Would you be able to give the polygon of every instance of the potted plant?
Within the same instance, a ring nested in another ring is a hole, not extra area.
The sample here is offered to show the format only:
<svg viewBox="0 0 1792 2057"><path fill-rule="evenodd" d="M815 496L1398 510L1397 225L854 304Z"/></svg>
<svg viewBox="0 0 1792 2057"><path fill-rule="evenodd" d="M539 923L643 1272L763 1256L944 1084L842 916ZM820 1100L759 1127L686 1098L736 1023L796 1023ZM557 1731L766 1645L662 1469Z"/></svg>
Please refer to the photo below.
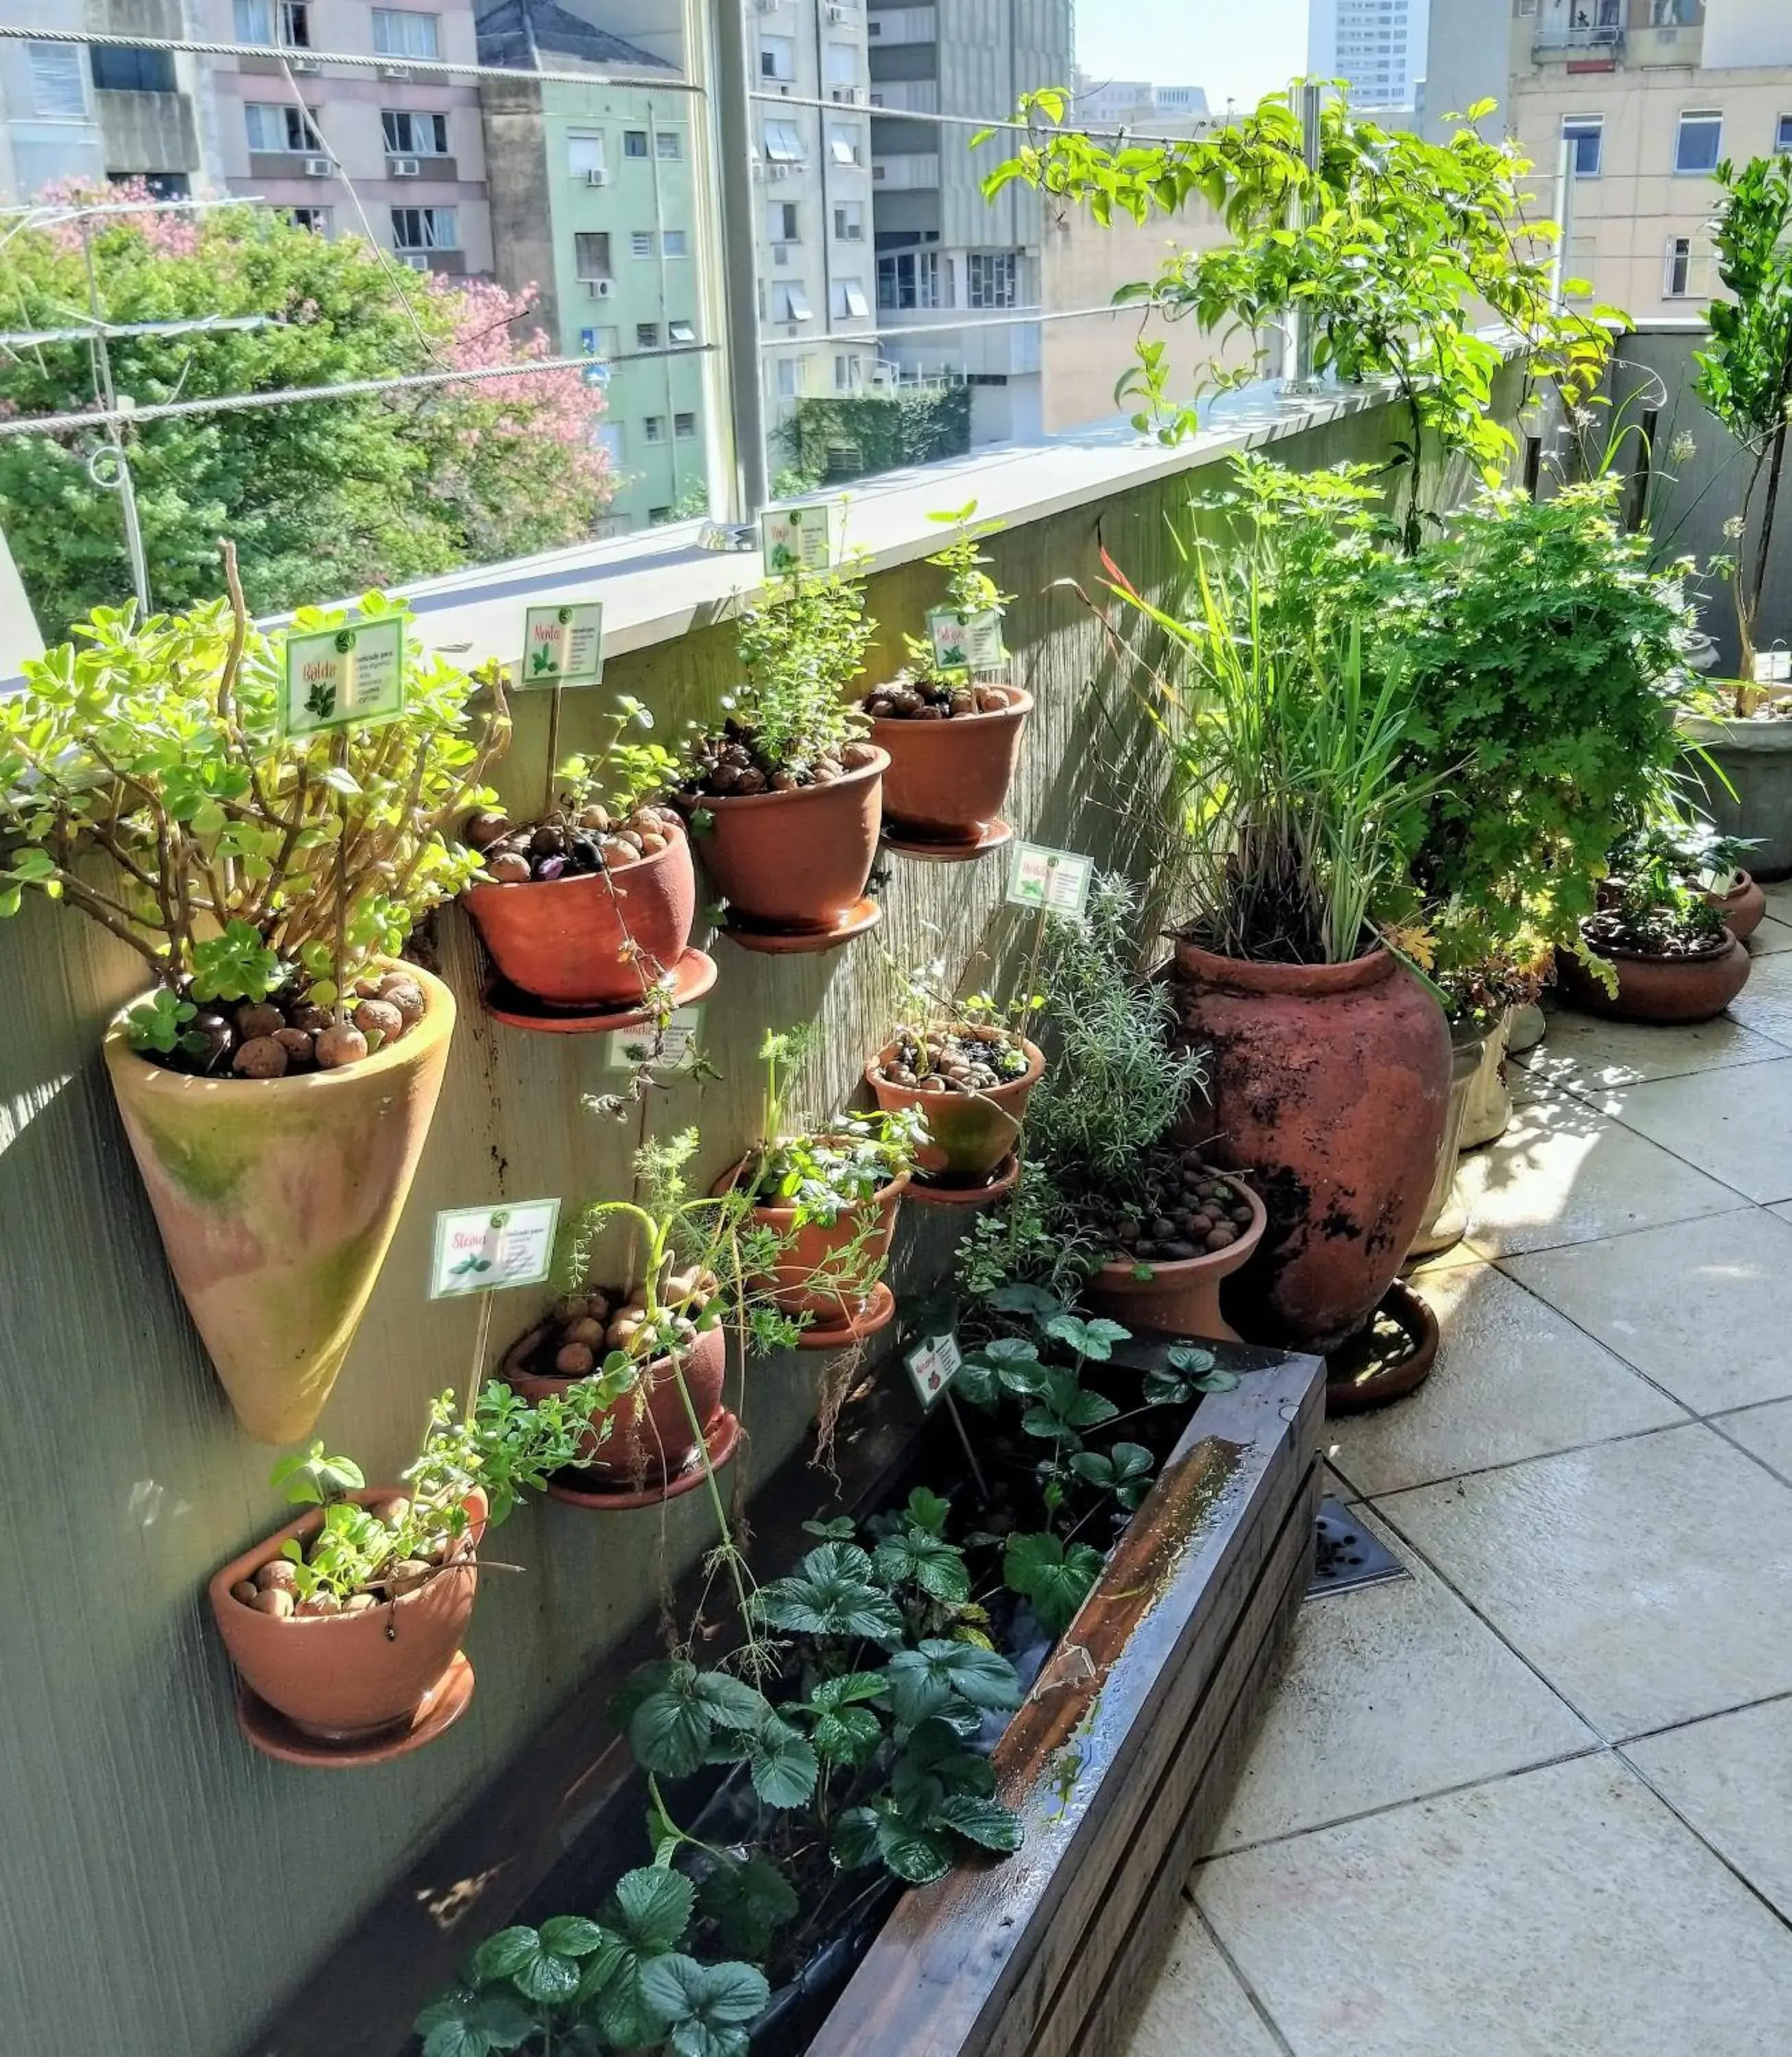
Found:
<svg viewBox="0 0 1792 2057"><path fill-rule="evenodd" d="M594 753L572 757L560 766L541 820L515 826L500 813L481 812L467 822L462 834L481 855L481 870L461 899L500 974L520 993L556 1008L635 1013L658 990L674 999L681 973L686 973L696 904L694 874L684 824L674 810L659 803L678 775L677 759L660 745L631 736L630 731L652 727L652 714L636 700L618 696L607 734Z"/></svg>
<svg viewBox="0 0 1792 2057"><path fill-rule="evenodd" d="M1770 881L1792 874L1792 711L1785 695L1762 690L1755 678L1763 594L1768 576L1792 404L1792 162L1763 157L1739 168L1726 162L1715 173L1725 193L1712 232L1726 294L1707 310L1711 347L1696 354L1695 390L1739 449L1743 491L1727 531L1735 537L1735 555L1714 561L1712 569L1729 577L1735 606L1739 676L1711 684L1681 719L1683 728L1705 757L1704 804L1721 829L1752 841L1755 874Z"/></svg>
<svg viewBox="0 0 1792 2057"><path fill-rule="evenodd" d="M210 1581L209 1600L227 1654L253 1700L243 1702L244 1726L256 1742L305 1758L367 1761L429 1741L464 1710L473 1680L460 1647L476 1599L477 1544L487 1524L496 1524L577 1449L591 1411L611 1398L615 1380L606 1376L531 1408L500 1384L487 1384L465 1417L448 1393L435 1400L421 1453L397 1485L368 1488L360 1468L318 1444L275 1464L272 1482L307 1512L226 1565Z"/></svg>
<svg viewBox="0 0 1792 2057"><path fill-rule="evenodd" d="M886 835L898 844L916 842L929 854L971 854L1007 840L1009 833L998 818L1015 771L1031 696L1008 680L1012 664L1001 643L1003 614L1007 600L983 568L990 561L978 548L991 525L972 529L975 501L960 510L929 517L957 525L959 533L947 548L927 561L947 572L945 604L928 612L925 638L904 635L908 660L895 677L865 697L872 742L890 757L883 785Z"/></svg>
<svg viewBox="0 0 1792 2057"><path fill-rule="evenodd" d="M475 681L441 660L407 655L404 713L383 727L283 736L276 722L283 648L248 622L227 551L232 601L140 621L134 608L99 611L72 644L26 665L26 690L0 702L0 915L34 892L76 907L140 956L154 983L108 1029L104 1059L176 1280L239 1419L253 1436L286 1443L307 1432L330 1393L395 1228L436 1102L455 1012L447 987L397 956L418 915L463 886L477 861L447 835L447 825L490 799L482 779L509 735L500 686L477 735L468 712ZM294 633L341 625L345 617L301 610ZM370 594L363 617L392 612Z"/></svg>
<svg viewBox="0 0 1792 2057"><path fill-rule="evenodd" d="M729 904L730 933L761 948L820 949L873 925L877 910L864 896L876 852L886 753L864 739L864 716L845 698L848 684L860 672L873 627L864 617L863 588L833 573L815 575L793 567L786 582L741 620L738 650L746 681L727 701L724 727L693 743L678 799L698 841L705 864Z"/></svg>

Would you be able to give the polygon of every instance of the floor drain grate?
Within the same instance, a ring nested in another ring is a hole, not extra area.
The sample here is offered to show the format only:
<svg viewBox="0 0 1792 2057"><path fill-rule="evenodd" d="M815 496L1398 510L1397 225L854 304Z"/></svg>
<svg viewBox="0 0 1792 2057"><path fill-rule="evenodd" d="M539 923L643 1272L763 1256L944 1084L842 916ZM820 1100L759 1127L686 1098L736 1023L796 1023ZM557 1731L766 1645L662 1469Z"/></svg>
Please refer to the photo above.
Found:
<svg viewBox="0 0 1792 2057"><path fill-rule="evenodd" d="M1305 1596L1308 1598L1410 1576L1410 1572L1366 1526L1355 1519L1341 1503L1328 1497L1323 1501L1316 1520L1317 1545L1315 1569Z"/></svg>

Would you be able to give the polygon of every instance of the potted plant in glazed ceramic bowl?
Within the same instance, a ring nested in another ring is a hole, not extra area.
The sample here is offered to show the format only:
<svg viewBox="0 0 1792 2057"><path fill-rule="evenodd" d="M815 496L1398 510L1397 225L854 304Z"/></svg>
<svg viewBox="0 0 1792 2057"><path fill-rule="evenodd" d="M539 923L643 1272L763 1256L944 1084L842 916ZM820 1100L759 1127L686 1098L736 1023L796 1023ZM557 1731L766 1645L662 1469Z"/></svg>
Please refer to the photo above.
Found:
<svg viewBox="0 0 1792 2057"><path fill-rule="evenodd" d="M926 636L904 636L908 660L896 677L869 694L864 702L873 742L890 757L884 782L884 834L895 846L933 856L973 856L1009 840L1011 831L999 819L1015 770L1032 696L1011 682L1011 660L1002 644L1003 612L1008 600L987 573L978 539L991 529L970 526L976 504L931 518L958 526L953 542L927 561L947 571L945 604L928 611Z"/></svg>
<svg viewBox="0 0 1792 2057"><path fill-rule="evenodd" d="M495 674L493 707L477 731L468 711L475 680L439 658L425 661L405 644L403 712L382 726L287 735L277 713L283 686L283 639L263 637L247 620L227 555L234 600L140 622L133 608L100 611L70 644L26 666L26 690L0 702L0 915L34 892L80 910L139 955L154 983L107 1031L104 1060L176 1280L234 1408L251 1435L284 1443L308 1432L330 1391L396 1226L439 1092L455 1010L447 987L397 955L420 914L461 890L477 860L449 838L448 825L490 799L483 776L508 740L509 721ZM346 629L346 617L301 609L291 632ZM371 594L361 603L364 622L398 612Z"/></svg>
<svg viewBox="0 0 1792 2057"><path fill-rule="evenodd" d="M1747 950L1726 925L1723 913L1699 887L1686 882L1677 838L1644 830L1613 853L1614 874L1603 890L1601 910L1582 921L1579 946L1557 953L1557 977L1566 997L1587 1011L1621 1020L1683 1025L1707 1020L1722 1013L1747 983L1752 965Z"/></svg>
<svg viewBox="0 0 1792 2057"><path fill-rule="evenodd" d="M514 826L501 813L481 812L467 822L462 834L480 853L482 870L461 898L499 973L516 992L556 1009L631 1014L661 989L673 1005L698 997L709 961L688 948L696 907L694 873L685 827L678 814L661 801L678 774L676 758L662 747L631 733L652 727L651 713L638 700L619 696L599 748L560 765L540 820Z"/></svg>
<svg viewBox="0 0 1792 2057"><path fill-rule="evenodd" d="M864 616L863 588L833 573L805 573L796 567L773 595L742 618L738 647L746 682L726 701L725 723L691 744L678 799L708 870L729 905L729 932L747 947L776 950L824 949L876 924L877 907L864 896L876 850L886 753L865 739L866 719L845 694L861 669L873 628Z"/></svg>

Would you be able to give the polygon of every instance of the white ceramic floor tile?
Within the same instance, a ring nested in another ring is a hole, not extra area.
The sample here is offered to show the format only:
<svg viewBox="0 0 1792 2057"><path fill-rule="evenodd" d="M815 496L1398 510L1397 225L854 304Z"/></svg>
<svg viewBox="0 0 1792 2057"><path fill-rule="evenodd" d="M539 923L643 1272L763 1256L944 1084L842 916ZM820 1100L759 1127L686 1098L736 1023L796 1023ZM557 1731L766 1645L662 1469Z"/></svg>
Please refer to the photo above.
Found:
<svg viewBox="0 0 1792 2057"><path fill-rule="evenodd" d="M1792 1055L1772 1061L1741 1068L1659 1080L1618 1088L1601 1095L1600 1105L1627 1127L1705 1171L1750 1200L1763 1204L1792 1199ZM1792 968L1792 958L1768 960Z"/></svg>
<svg viewBox="0 0 1792 2057"><path fill-rule="evenodd" d="M1430 1274L1420 1284L1423 1296L1438 1317L1442 1342L1431 1376L1413 1397L1372 1413L1340 1417L1329 1425L1336 1466L1360 1495L1367 1496L1681 1421L1684 1413L1568 1320L1487 1263Z"/></svg>
<svg viewBox="0 0 1792 2057"><path fill-rule="evenodd" d="M1216 1860L1196 1875L1200 1904L1296 2057L1784 2057L1792 1968L1792 1935L1632 1775L1608 1756L1579 1760Z"/></svg>
<svg viewBox="0 0 1792 2057"><path fill-rule="evenodd" d="M1707 1427L1694 1424L1391 1496L1380 1505L1394 1528L1418 1546L1455 1587L1605 1737L1614 1741L1792 1690L1792 1491Z"/></svg>
<svg viewBox="0 0 1792 2057"><path fill-rule="evenodd" d="M1278 2047L1192 1904L1182 1908L1161 1968L1139 2014L1118 2044L1121 2057L1279 2057Z"/></svg>
<svg viewBox="0 0 1792 2057"><path fill-rule="evenodd" d="M1785 1914L1792 1920L1792 1700L1782 1699L1699 1722L1628 1745L1626 1752L1668 1803Z"/></svg>
<svg viewBox="0 0 1792 2057"><path fill-rule="evenodd" d="M1754 959L1748 982L1729 1006L1729 1015L1746 1027L1783 1042L1792 1043L1792 953L1765 955Z"/></svg>
<svg viewBox="0 0 1792 2057"><path fill-rule="evenodd" d="M1592 1732L1442 1583L1373 1520L1367 1523L1413 1570L1412 1578L1309 1601L1300 1611L1287 1666L1262 1718L1256 1742L1213 1848L1220 1852L1561 1757L1597 1743Z"/></svg>
<svg viewBox="0 0 1792 2057"><path fill-rule="evenodd" d="M1792 920L1777 918L1770 914L1758 926L1754 933L1747 941L1751 956L1760 957L1792 951ZM1786 910L1792 916L1792 907Z"/></svg>
<svg viewBox="0 0 1792 2057"><path fill-rule="evenodd" d="M1765 1060L1785 1054L1785 1047L1723 1017L1706 1023L1673 1027L1608 1021L1565 1010L1552 1016L1547 1039L1521 1060L1533 1080L1584 1091Z"/></svg>
<svg viewBox="0 0 1792 2057"><path fill-rule="evenodd" d="M1786 1318L1792 1308L1792 1224L1762 1209L1750 1209L1505 1260L1503 1269L1696 1413L1707 1414L1792 1394L1792 1352L1786 1346Z"/></svg>
<svg viewBox="0 0 1792 2057"><path fill-rule="evenodd" d="M1717 1425L1724 1433L1757 1456L1789 1482L1792 1482L1792 1399L1721 1416Z"/></svg>
<svg viewBox="0 0 1792 2057"><path fill-rule="evenodd" d="M1520 1100L1512 1124L1500 1141L1464 1158L1458 1177L1471 1210L1470 1243L1483 1255L1497 1255L1587 1240L1738 1207L1743 1197L1568 1093Z"/></svg>

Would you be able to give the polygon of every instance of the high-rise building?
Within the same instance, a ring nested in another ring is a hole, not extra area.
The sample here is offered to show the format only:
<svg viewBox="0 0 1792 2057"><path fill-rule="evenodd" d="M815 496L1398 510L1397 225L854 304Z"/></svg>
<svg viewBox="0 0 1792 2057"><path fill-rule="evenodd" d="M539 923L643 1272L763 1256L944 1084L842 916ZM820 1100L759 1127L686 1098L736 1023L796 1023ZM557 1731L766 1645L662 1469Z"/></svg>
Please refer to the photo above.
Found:
<svg viewBox="0 0 1792 2057"><path fill-rule="evenodd" d="M1037 435L1041 421L1040 325L1011 316L1040 304L1042 210L1038 194L1018 180L990 201L981 190L983 175L1013 147L1011 136L970 149L971 129L914 118L932 113L983 120L1007 115L1024 91L1070 83L1073 73L1070 0L940 0L873 2L865 24L870 55L877 327L885 331L879 344L884 379L900 383L963 376L972 387L972 442Z"/></svg>
<svg viewBox="0 0 1792 2057"><path fill-rule="evenodd" d="M1162 86L1137 80L1099 80L1078 69L1074 74L1074 120L1082 124L1137 126L1149 121L1200 121L1209 113L1205 89L1197 86Z"/></svg>
<svg viewBox="0 0 1792 2057"><path fill-rule="evenodd" d="M1426 11L1425 0L1310 0L1307 71L1312 77L1345 81L1353 102L1367 109L1409 109L1414 105L1416 85L1426 70ZM1485 10L1497 9L1505 0L1471 0Z"/></svg>

